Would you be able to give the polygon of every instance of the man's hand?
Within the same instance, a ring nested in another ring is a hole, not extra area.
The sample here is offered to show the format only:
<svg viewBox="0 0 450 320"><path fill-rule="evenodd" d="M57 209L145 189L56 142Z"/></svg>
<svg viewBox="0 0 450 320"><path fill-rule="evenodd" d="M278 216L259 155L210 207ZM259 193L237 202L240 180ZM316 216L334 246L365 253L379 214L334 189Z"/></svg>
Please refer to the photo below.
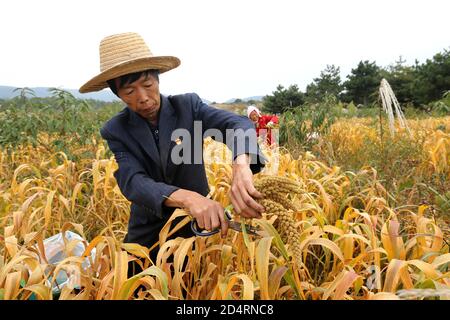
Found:
<svg viewBox="0 0 450 320"><path fill-rule="evenodd" d="M262 218L261 213L264 212L264 207L257 203L254 198L262 198L262 194L256 190L253 184L253 175L249 165L250 164L249 155L247 154L243 154L238 156L237 156L233 164L233 174L230 195L231 201L235 212L246 218Z"/></svg>
<svg viewBox="0 0 450 320"><path fill-rule="evenodd" d="M195 218L198 226L203 229L210 231L221 227L221 234L222 238L226 237L228 230L228 221L225 219L224 208L217 202L207 198L195 192L183 189L179 189L171 194L169 198L163 203L167 206L172 207L181 207L187 210L190 215Z"/></svg>

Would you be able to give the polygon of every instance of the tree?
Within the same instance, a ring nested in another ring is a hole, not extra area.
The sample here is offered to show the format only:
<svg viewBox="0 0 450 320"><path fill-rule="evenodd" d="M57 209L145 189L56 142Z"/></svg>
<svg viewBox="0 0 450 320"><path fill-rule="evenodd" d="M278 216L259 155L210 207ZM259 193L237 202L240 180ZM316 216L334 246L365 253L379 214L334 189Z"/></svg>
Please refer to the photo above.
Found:
<svg viewBox="0 0 450 320"><path fill-rule="evenodd" d="M263 111L271 113L281 113L287 110L303 105L305 101L304 93L300 91L297 85L292 85L285 89L282 85L278 85L277 90L272 92L272 95L266 95L263 99Z"/></svg>
<svg viewBox="0 0 450 320"><path fill-rule="evenodd" d="M327 65L325 69L321 71L320 76L312 80L314 81L306 87L306 100L313 103L320 102L327 96L333 96L337 98L341 92L343 88L341 81L340 74L340 68L333 65Z"/></svg>
<svg viewBox="0 0 450 320"><path fill-rule="evenodd" d="M348 80L344 84L346 91L342 99L348 102L353 101L358 104L362 104L367 105L371 102L377 100L377 92L381 79L380 67L377 66L375 62L365 61L360 61L356 69L351 69L351 74L347 76Z"/></svg>
<svg viewBox="0 0 450 320"><path fill-rule="evenodd" d="M396 61L394 65L389 66L384 70L381 71L382 77L386 79L389 83L393 90L399 103L404 104L411 103L416 104L414 97L414 83L416 76L416 72L414 66L406 66L405 63L406 61L400 56L398 61Z"/></svg>
<svg viewBox="0 0 450 320"><path fill-rule="evenodd" d="M430 60L428 58L424 64L420 65L416 62L416 80L414 84L414 89L415 99L420 105L441 99L445 93L450 87L450 51L445 49L443 53L438 53Z"/></svg>

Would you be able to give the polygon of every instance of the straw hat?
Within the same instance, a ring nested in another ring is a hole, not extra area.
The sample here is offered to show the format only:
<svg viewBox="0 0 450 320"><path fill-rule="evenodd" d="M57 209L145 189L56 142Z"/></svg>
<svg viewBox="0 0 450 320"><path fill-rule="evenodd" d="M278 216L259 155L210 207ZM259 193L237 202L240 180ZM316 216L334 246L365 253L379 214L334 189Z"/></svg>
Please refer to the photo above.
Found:
<svg viewBox="0 0 450 320"><path fill-rule="evenodd" d="M172 56L154 56L140 35L136 33L123 33L110 36L103 39L100 44L100 74L99 74L80 87L79 92L84 93L98 91L104 88L108 87L107 81L126 74L142 71L149 69L157 69L161 73L168 71L180 65L180 60Z"/></svg>

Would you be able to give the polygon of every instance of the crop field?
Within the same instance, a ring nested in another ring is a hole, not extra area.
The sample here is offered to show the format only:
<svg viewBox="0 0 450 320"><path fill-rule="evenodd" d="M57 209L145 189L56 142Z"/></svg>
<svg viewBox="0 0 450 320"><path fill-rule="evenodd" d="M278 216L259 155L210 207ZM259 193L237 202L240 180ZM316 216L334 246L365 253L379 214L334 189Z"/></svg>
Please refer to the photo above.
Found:
<svg viewBox="0 0 450 320"><path fill-rule="evenodd" d="M260 237L230 230L225 240L219 236L167 239L179 226L190 222L190 216L181 208L176 211L160 234L160 249L156 261L151 261L148 248L121 242L126 234L130 204L120 192L113 175L118 166L105 142L90 130L82 140L69 132L64 137L54 132L37 132L33 141L24 141L14 148L4 144L0 151L0 299L258 299L355 299L450 299L450 293L450 116L407 120L410 132L396 126L394 135L389 132L387 124L374 117L358 118L338 118L326 132L315 137L309 150L262 146L270 162L262 172L254 176L255 185L265 196L260 202L266 209L262 219L242 222L250 223L264 231L265 236ZM231 205L228 194L231 181L230 151L224 145L205 139L204 154L211 197L225 206ZM81 238L64 239L63 256L57 263L52 263L44 241L55 234L71 231ZM135 259L145 270L128 279L128 263ZM176 225L172 222L177 217L185 217Z"/></svg>

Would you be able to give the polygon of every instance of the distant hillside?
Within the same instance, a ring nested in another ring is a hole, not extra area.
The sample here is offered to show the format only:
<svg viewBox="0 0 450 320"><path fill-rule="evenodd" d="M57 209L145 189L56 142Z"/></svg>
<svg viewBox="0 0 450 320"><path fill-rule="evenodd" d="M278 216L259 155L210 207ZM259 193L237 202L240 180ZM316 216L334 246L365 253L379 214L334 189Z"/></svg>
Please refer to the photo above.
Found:
<svg viewBox="0 0 450 320"><path fill-rule="evenodd" d="M80 99L91 99L103 101L108 102L115 101L119 101L120 99L112 93L109 89L105 89L101 91L97 92L90 93L84 94L79 93L77 89L63 89L69 92L77 98ZM0 86L0 99L10 99L16 97L21 93L19 91L13 92L16 87L6 86ZM49 87L30 87L34 92L36 96L41 98L50 96ZM211 101L205 99L201 99L207 104L211 104Z"/></svg>
<svg viewBox="0 0 450 320"><path fill-rule="evenodd" d="M69 92L77 98L82 99L92 99L110 102L111 101L115 101L120 100L109 90L104 90L97 92L90 93L84 94L79 93L77 89L63 89ZM6 86L0 86L0 99L10 99L14 97L19 95L20 93L19 91L13 92L16 87ZM29 89L32 89L37 97L46 97L50 96L49 87L32 87Z"/></svg>
<svg viewBox="0 0 450 320"><path fill-rule="evenodd" d="M235 99L239 99L243 102L247 102L251 100L258 101L262 101L264 96L250 96L252 97L240 98L233 98L226 101L223 103L233 103L237 100Z"/></svg>
<svg viewBox="0 0 450 320"><path fill-rule="evenodd" d="M105 89L101 91L83 94L79 93L77 89L69 89L61 88L69 92L77 98L80 99L91 99L103 101L107 102L116 101L121 100L113 94L109 89ZM20 91L13 92L16 87L8 86L0 86L0 99L10 99L15 97L19 95ZM49 87L30 87L34 92L36 96L41 98L50 96ZM251 96L253 97L242 98L240 99L243 103L253 100L257 102L262 100L264 96ZM232 98L223 103L226 104L230 104L234 103L237 98ZM212 104L212 102L203 98L202 101L208 104Z"/></svg>

